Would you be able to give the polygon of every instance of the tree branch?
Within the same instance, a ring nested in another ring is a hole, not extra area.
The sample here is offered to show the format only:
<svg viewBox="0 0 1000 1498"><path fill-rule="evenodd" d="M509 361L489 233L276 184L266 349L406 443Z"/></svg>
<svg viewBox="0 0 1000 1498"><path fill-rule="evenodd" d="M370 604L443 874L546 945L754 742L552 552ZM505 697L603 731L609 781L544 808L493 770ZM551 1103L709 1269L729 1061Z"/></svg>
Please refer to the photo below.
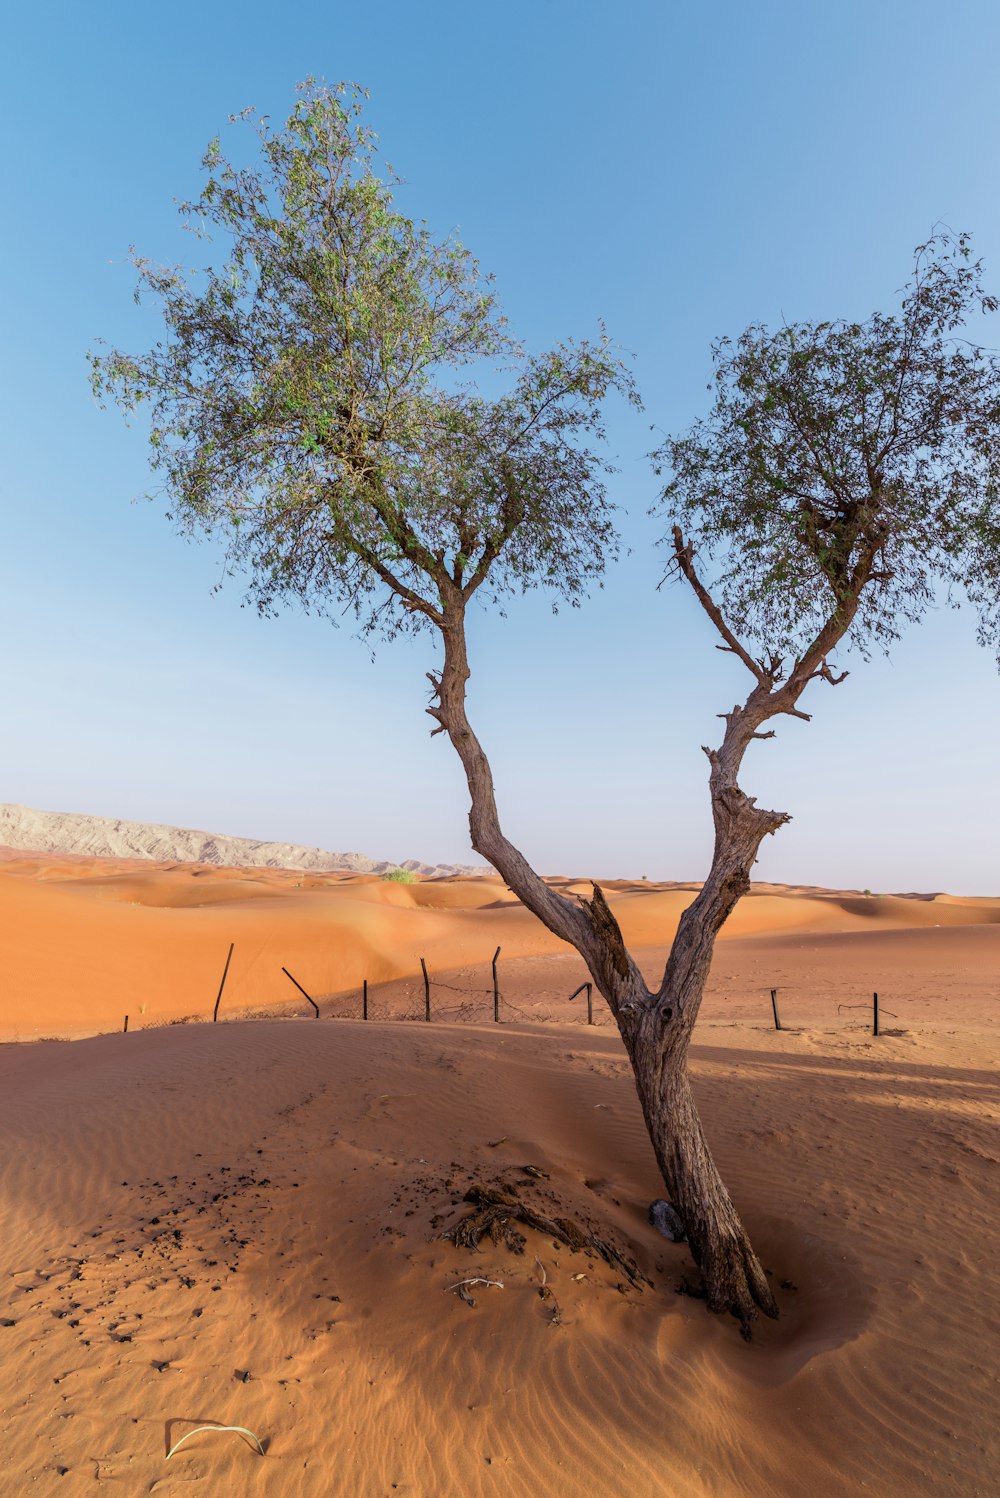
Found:
<svg viewBox="0 0 1000 1498"><path fill-rule="evenodd" d="M675 560L679 570L690 584L700 604L725 641L724 645L716 648L730 652L738 657L759 682L764 682L769 674L748 652L728 626L720 610L698 578L693 565L693 550L690 544L685 544L680 527L673 525L673 537Z"/></svg>
<svg viewBox="0 0 1000 1498"><path fill-rule="evenodd" d="M824 657L820 666L810 674L808 680L822 679L834 686L841 684L849 674L846 669L836 676L833 672Z"/></svg>
<svg viewBox="0 0 1000 1498"><path fill-rule="evenodd" d="M405 608L424 615L440 628L444 622L444 615L425 599L404 583L385 565L371 549L357 541L354 548L358 556L400 600Z"/></svg>
<svg viewBox="0 0 1000 1498"><path fill-rule="evenodd" d="M505 453L499 457L498 464L504 488L504 498L501 510L501 525L499 531L487 537L481 554L472 575L462 589L464 600L468 601L487 576L489 569L524 518L524 509L516 495L514 484L512 459Z"/></svg>
<svg viewBox="0 0 1000 1498"><path fill-rule="evenodd" d="M549 887L501 830L489 761L469 722L466 710L466 687L470 675L465 640L465 601L460 590L452 584L446 591L442 629L445 656L441 674L427 673L438 703L426 709L447 732L464 766L470 794L470 830L472 846L496 868L514 894L557 936L574 946L584 959L617 1018L624 1004L648 1001L650 995L641 974L626 949L620 931L599 887L595 885L593 900L572 900Z"/></svg>

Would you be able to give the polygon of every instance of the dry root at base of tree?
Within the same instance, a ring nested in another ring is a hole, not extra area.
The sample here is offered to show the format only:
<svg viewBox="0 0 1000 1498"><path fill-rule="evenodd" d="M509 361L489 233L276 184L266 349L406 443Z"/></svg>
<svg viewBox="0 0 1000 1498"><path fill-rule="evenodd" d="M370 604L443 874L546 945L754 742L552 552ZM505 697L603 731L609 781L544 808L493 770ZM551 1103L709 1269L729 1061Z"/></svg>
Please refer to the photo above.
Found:
<svg viewBox="0 0 1000 1498"><path fill-rule="evenodd" d="M525 1240L517 1228L517 1224L537 1230L575 1250L596 1253L613 1269L624 1276L635 1288L650 1283L634 1262L624 1257L613 1245L566 1217L547 1217L519 1198L513 1187L504 1185L493 1187L474 1185L465 1193L464 1200L473 1204L473 1209L442 1235L460 1248L475 1249L484 1235L495 1245L504 1246L516 1253L524 1252Z"/></svg>

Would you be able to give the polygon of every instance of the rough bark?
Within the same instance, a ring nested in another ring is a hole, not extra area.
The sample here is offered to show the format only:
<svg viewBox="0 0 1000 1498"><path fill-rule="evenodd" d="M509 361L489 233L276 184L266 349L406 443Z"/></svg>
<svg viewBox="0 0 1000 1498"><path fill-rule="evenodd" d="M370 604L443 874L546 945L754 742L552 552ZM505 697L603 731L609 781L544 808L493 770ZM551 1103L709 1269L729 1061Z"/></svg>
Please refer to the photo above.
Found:
<svg viewBox="0 0 1000 1498"><path fill-rule="evenodd" d="M629 1050L644 1119L669 1196L684 1225L692 1255L700 1271L709 1309L736 1315L746 1338L759 1310L774 1318L778 1311L765 1274L711 1155L692 1095L686 1060L664 1057L663 1029L655 1022L656 1011L650 1011L654 1021L644 1025Z"/></svg>
<svg viewBox="0 0 1000 1498"><path fill-rule="evenodd" d="M465 637L465 602L460 589L445 578L439 580L442 596L444 660L440 675L430 675L437 703L427 710L446 731L463 764L470 793L470 833L472 846L497 869L515 894L554 933L575 947L582 955L617 1018L620 1005L635 991L649 997L643 979L626 949L614 917L598 889L590 902L571 900L551 889L503 834L497 809L492 773L488 759L469 722L466 710L466 687L470 676Z"/></svg>
<svg viewBox="0 0 1000 1498"><path fill-rule="evenodd" d="M687 1051L710 965L716 932L749 884L749 871L762 838L785 818L761 811L732 784L721 762L713 764L712 790L716 819L716 854L709 880L682 919L662 988L652 994L625 945L619 926L598 885L591 900L572 901L548 887L501 831L489 762L467 718L466 693L469 671L464 632L464 601L444 584L442 591L444 662L440 675L431 677L437 702L427 710L448 734L465 768L471 798L470 830L473 847L494 865L525 905L555 933L578 949L618 1024L632 1067L647 1128L667 1189L684 1222L693 1255L703 1278L709 1306L736 1315L746 1335L759 1310L773 1317L778 1312L758 1260L713 1161L698 1116L687 1073Z"/></svg>

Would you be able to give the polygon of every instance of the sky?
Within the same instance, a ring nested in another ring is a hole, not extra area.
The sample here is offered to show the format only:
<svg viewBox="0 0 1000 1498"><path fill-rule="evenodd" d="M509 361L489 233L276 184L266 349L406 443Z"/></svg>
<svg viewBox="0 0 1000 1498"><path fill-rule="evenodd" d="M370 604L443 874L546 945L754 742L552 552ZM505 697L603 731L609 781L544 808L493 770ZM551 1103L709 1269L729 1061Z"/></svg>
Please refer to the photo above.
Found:
<svg viewBox="0 0 1000 1498"><path fill-rule="evenodd" d="M106 1L97 7L53 3L8 10L0 72L4 136L0 406L0 801L201 828L397 859L470 862L466 790L456 756L423 713L437 648L430 636L376 646L295 610L261 621L222 572L220 549L177 537L151 489L144 429L93 403L84 355L101 340L139 353L159 334L154 313L133 306L129 245L159 261L184 255L174 201L197 194L203 147L245 105L282 119L305 76L356 80L372 92L367 117L405 183L402 206L443 235L456 229L495 280L512 328L532 350L596 333L600 319L631 357L647 413L609 408L609 443L628 554L584 609L554 614L542 597L514 601L506 619L480 614L471 629L470 713L493 763L504 829L543 873L695 880L708 870L712 832L703 744L719 739L718 715L747 692L738 663L715 650L710 626L680 586L662 588L649 448L706 411L710 340L756 321L864 315L892 304L919 244L939 221L968 231L1000 287L1000 213L995 65L1000 16L991 0L799 3L599 4L583 0L357 5L302 0L282 25L272 5L177 1L167 9ZM884 658L854 662L844 685L810 687L812 723L789 721L747 758L743 787L794 820L765 846L754 877L835 887L997 894L999 681L967 612L940 608Z"/></svg>

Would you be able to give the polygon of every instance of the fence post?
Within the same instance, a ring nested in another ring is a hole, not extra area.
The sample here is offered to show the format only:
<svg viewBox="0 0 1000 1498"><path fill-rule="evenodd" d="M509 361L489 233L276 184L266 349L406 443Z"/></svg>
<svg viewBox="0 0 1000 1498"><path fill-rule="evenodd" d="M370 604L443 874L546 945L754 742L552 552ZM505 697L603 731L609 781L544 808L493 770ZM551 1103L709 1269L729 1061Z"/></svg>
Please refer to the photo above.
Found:
<svg viewBox="0 0 1000 1498"><path fill-rule="evenodd" d="M427 971L425 959L421 956L420 960L423 973L425 992L425 1021L430 1023L430 983Z"/></svg>
<svg viewBox="0 0 1000 1498"><path fill-rule="evenodd" d="M575 1000L578 995L586 990L588 1017L587 1023L593 1026L592 999L592 988L593 986L591 982L584 982L569 997L569 1001Z"/></svg>
<svg viewBox="0 0 1000 1498"><path fill-rule="evenodd" d="M128 1023L129 1017L127 1013L124 1018L124 1022L123 1033L128 1033Z"/></svg>
<svg viewBox="0 0 1000 1498"><path fill-rule="evenodd" d="M502 948L498 946L492 960L493 991L494 997L494 1022L499 1024L499 994L497 968L497 962Z"/></svg>
<svg viewBox="0 0 1000 1498"><path fill-rule="evenodd" d="M774 1021L774 1029L779 1032L782 1028L779 1017L776 999L777 989L770 990Z"/></svg>
<svg viewBox="0 0 1000 1498"><path fill-rule="evenodd" d="M315 1017L320 1018L319 1007L311 997L284 966L280 969L287 976L313 1007L315 1011Z"/></svg>
<svg viewBox="0 0 1000 1498"><path fill-rule="evenodd" d="M368 1018L368 982L366 977L363 981L363 1018L366 1022Z"/></svg>
<svg viewBox="0 0 1000 1498"><path fill-rule="evenodd" d="M217 1021L218 1011L234 947L234 943L231 943L227 957L225 966L213 1013L213 1022Z"/></svg>
<svg viewBox="0 0 1000 1498"><path fill-rule="evenodd" d="M876 991L873 995L874 1006L873 1029L873 1036L879 1036L879 1021L878 994Z"/></svg>

